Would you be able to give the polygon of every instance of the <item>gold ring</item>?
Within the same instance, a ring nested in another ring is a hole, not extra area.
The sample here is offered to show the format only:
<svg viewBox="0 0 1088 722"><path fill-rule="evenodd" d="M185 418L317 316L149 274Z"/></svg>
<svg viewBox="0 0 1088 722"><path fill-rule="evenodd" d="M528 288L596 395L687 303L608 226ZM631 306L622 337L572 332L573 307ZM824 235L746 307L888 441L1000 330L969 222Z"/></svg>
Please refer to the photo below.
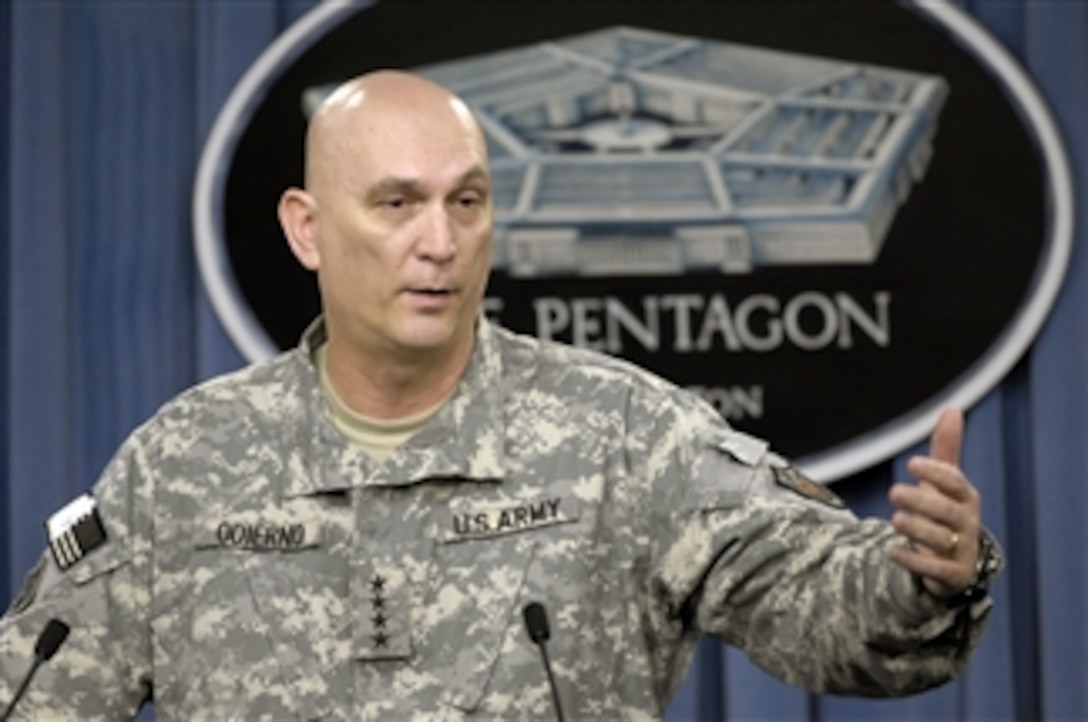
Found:
<svg viewBox="0 0 1088 722"><path fill-rule="evenodd" d="M951 532L948 543L948 550L950 554L954 554L958 547L960 539L958 532Z"/></svg>

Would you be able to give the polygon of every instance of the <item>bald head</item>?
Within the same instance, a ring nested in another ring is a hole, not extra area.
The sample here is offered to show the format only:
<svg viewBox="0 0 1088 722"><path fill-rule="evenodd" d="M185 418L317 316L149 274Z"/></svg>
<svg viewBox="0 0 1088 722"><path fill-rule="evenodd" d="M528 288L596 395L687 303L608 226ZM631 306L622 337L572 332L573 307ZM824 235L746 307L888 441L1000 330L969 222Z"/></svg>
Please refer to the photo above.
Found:
<svg viewBox="0 0 1088 722"><path fill-rule="evenodd" d="M360 384L360 369L383 369L397 377L400 386L422 384L427 390L412 398L438 400L431 392L448 392L467 364L473 344L476 323L489 274L493 213L486 145L480 128L467 106L450 91L417 75L389 70L364 75L340 85L312 115L307 140L306 188L287 188L280 200L279 217L290 247L305 268L316 271L328 335L330 374L351 377ZM374 395L383 395L393 387L375 377L364 382ZM368 401L352 407L367 412Z"/></svg>
<svg viewBox="0 0 1088 722"><path fill-rule="evenodd" d="M306 162L306 186L312 191L318 191L325 182L335 180L337 169L343 165L345 158L356 157L370 145L384 142L392 133L415 132L437 137L458 133L478 145L486 159L486 148L482 133L475 118L465 103L445 87L420 76L398 70L380 70L356 77L340 85L324 100L311 117L307 135Z"/></svg>

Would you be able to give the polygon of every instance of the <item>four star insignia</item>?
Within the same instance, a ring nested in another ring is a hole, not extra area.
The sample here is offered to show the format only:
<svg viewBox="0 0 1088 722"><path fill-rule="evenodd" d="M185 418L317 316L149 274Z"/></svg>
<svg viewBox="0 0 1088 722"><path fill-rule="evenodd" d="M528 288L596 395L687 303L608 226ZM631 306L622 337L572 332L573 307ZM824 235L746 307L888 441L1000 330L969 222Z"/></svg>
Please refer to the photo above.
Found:
<svg viewBox="0 0 1088 722"><path fill-rule="evenodd" d="M370 583L372 593L371 604L375 614L371 619L376 631L372 636L375 648L388 648L391 638L386 629L389 619L383 612L386 606L386 600L383 594L387 579L381 575L375 575Z"/></svg>

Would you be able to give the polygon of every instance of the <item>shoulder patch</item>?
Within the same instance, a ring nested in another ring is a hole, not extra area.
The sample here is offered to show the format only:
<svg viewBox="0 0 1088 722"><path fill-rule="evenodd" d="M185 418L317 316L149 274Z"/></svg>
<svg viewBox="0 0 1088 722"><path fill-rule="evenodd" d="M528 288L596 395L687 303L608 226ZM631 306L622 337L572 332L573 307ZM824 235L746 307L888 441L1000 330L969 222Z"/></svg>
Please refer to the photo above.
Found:
<svg viewBox="0 0 1088 722"><path fill-rule="evenodd" d="M58 567L62 570L67 570L89 553L106 542L106 533L97 510L96 500L89 492L78 497L46 520L45 524L47 532L48 543Z"/></svg>
<svg viewBox="0 0 1088 722"><path fill-rule="evenodd" d="M845 503L833 492L827 486L816 483L803 474L791 465L786 466L773 466L772 468L775 480L778 485L788 489L806 498L815 500L835 508L845 509Z"/></svg>
<svg viewBox="0 0 1088 722"><path fill-rule="evenodd" d="M29 608L36 598L46 566L46 559L43 555L28 574L20 591L12 603L8 613L11 614L18 614Z"/></svg>

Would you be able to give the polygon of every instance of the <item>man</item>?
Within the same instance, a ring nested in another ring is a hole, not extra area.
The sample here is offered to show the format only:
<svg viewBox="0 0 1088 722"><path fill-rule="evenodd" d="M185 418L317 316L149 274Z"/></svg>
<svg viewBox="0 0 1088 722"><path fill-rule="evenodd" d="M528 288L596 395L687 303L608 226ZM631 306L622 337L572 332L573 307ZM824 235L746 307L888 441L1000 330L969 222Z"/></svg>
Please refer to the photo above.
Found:
<svg viewBox="0 0 1088 722"><path fill-rule="evenodd" d="M774 675L814 691L875 695L904 695L945 682L964 668L990 606L984 584L1000 563L980 521L978 494L957 464L963 418L953 409L940 417L931 455L909 464L919 483L893 486L893 520L857 520L826 488L814 485L760 441L732 430L702 401L622 361L509 333L488 323L479 313L490 263L492 212L485 141L468 108L447 90L410 74L382 70L341 85L313 116L308 134L305 189L289 189L280 201L280 220L296 258L317 274L324 313L294 352L194 388L166 405L126 441L88 496L49 520L51 547L0 624L0 701L9 699L32 660L35 640L50 618L66 621L71 637L38 674L16 711L29 718L128 719L153 695L158 720L547 718L556 714L545 668L520 621L524 606L537 601L554 622L550 647L558 704L571 719L657 719L683 677L700 633L737 646Z"/></svg>

